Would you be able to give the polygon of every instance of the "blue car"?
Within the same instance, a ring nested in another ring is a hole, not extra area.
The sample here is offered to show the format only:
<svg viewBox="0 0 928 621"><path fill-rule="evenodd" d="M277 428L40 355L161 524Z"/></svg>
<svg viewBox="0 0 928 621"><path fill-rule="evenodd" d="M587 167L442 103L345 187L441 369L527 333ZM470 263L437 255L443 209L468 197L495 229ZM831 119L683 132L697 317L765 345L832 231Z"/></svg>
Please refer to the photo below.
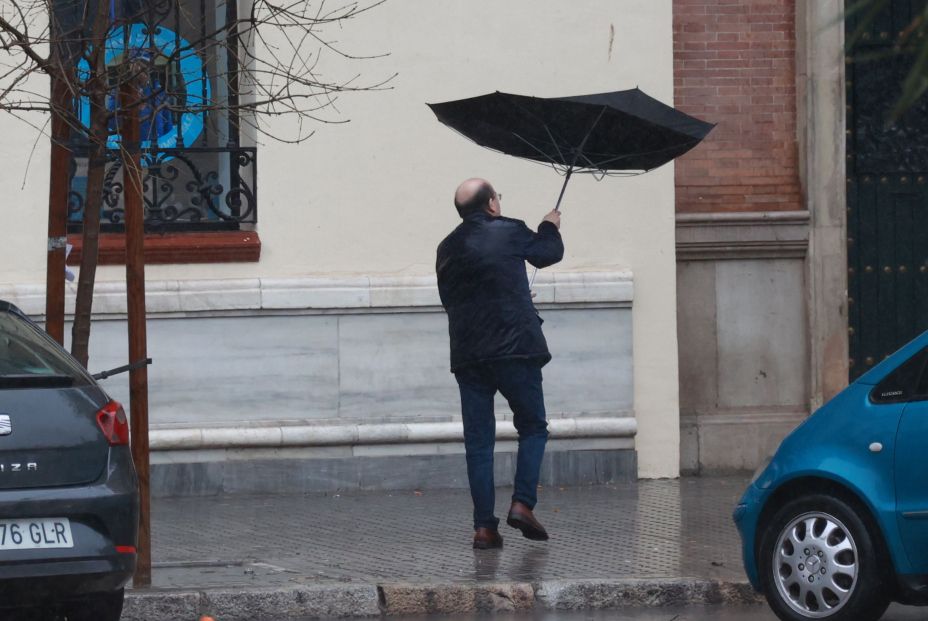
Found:
<svg viewBox="0 0 928 621"><path fill-rule="evenodd" d="M756 474L733 513L741 537L745 570L752 586L764 593L775 614L785 621L815 619L866 621L879 619L891 601L928 605L928 352L928 331L870 370L808 418L783 441L775 455Z"/></svg>

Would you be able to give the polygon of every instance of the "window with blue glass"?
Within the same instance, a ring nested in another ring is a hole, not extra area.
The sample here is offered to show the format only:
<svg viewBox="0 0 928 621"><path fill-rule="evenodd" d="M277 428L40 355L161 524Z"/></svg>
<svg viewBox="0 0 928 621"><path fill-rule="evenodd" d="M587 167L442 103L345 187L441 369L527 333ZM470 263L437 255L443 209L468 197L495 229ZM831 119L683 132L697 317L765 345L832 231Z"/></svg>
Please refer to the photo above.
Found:
<svg viewBox="0 0 928 621"><path fill-rule="evenodd" d="M146 229L150 231L193 230L234 230L251 227L256 221L256 148L240 144L238 104L238 40L225 27L237 20L237 3L211 0L107 0L112 26L106 39L105 60L111 88L106 100L109 111L117 109L116 72L128 62L139 68L137 83L142 100L139 110L142 143L143 187ZM108 121L109 132L101 225L103 231L119 231L123 225L122 184L122 164L119 158L120 137L115 117ZM72 232L80 231L86 201L88 140L80 130L72 132L72 156L69 203L69 227ZM85 97L74 100L74 111L85 127L90 123L90 104ZM89 61L77 55L76 74L79 80L89 77Z"/></svg>

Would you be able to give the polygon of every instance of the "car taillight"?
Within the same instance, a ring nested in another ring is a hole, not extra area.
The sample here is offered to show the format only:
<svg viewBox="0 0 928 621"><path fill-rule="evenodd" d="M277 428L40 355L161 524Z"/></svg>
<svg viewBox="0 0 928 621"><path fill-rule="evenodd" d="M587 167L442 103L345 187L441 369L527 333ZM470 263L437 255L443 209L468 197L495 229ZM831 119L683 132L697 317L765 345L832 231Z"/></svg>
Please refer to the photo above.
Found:
<svg viewBox="0 0 928 621"><path fill-rule="evenodd" d="M111 446L126 445L129 443L129 425L124 411L121 405L115 401L111 401L104 406L97 414L97 421L101 430Z"/></svg>

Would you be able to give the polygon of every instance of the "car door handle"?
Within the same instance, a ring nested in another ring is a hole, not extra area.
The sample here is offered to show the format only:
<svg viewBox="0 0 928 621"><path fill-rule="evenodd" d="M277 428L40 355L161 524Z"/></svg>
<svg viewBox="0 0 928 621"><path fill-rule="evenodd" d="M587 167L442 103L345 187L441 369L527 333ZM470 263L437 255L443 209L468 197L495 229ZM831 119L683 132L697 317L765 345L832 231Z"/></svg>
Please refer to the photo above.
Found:
<svg viewBox="0 0 928 621"><path fill-rule="evenodd" d="M878 453L882 451L883 447L882 443L876 442L874 442L869 445L869 450L874 453Z"/></svg>

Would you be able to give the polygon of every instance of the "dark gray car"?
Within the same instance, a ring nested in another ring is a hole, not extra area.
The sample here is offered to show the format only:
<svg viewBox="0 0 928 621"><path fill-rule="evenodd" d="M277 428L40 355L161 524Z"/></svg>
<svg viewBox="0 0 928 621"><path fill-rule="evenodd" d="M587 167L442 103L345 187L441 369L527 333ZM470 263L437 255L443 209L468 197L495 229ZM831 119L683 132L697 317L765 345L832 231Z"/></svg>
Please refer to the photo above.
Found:
<svg viewBox="0 0 928 621"><path fill-rule="evenodd" d="M79 363L15 307L0 300L0 618L5 618L4 608L39 607L43 616L65 615L69 620L117 621L121 613L124 587L135 571L138 522L138 485L128 443L128 424L121 405L111 400Z"/></svg>

